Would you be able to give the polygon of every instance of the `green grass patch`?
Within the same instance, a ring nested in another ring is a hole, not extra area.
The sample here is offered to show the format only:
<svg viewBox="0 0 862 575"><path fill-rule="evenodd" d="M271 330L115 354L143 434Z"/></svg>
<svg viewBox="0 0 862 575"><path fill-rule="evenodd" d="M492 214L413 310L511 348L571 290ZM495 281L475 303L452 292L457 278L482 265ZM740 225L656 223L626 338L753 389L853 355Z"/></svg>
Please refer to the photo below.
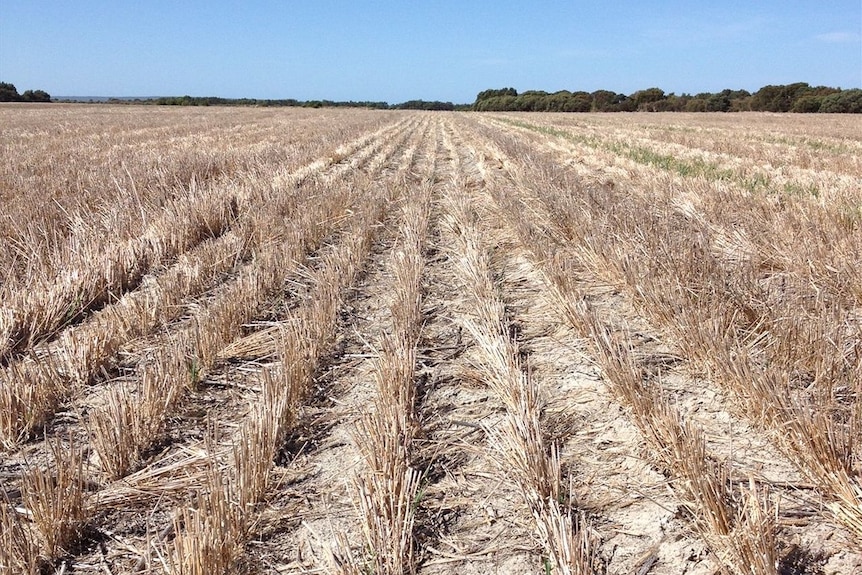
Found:
<svg viewBox="0 0 862 575"><path fill-rule="evenodd" d="M560 138L596 149L608 151L643 165L650 166L685 177L702 177L709 181L735 182L751 193L769 193L778 191L769 176L765 174L757 174L747 177L740 177L735 171L698 158L687 160L668 154L663 154L649 148L620 142L609 142L595 137L573 134L568 131L553 127L543 126L509 118L496 117L495 120L509 125ZM786 183L780 191L792 195L809 195L819 198L820 190L813 184L805 186L793 183Z"/></svg>
<svg viewBox="0 0 862 575"><path fill-rule="evenodd" d="M812 184L805 185L792 182L786 182L783 187L786 194L797 196L812 196L816 198L820 196L820 190L816 185Z"/></svg>

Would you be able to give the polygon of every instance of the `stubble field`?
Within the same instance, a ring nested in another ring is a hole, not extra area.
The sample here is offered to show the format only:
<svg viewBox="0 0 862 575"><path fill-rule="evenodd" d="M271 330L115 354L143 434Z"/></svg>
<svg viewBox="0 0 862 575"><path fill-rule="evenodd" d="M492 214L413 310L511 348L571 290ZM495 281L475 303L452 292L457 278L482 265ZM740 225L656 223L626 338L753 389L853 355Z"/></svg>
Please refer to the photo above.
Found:
<svg viewBox="0 0 862 575"><path fill-rule="evenodd" d="M0 573L339 574L850 574L862 572L862 117L855 116L732 114L521 115L388 111L51 105L0 108Z"/></svg>

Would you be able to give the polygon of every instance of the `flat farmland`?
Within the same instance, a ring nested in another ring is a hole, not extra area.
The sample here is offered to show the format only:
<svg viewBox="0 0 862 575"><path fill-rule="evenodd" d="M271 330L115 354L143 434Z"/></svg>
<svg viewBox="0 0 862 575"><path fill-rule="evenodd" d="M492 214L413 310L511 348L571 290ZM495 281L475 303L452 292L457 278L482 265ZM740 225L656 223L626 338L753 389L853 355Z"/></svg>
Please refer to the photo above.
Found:
<svg viewBox="0 0 862 575"><path fill-rule="evenodd" d="M862 567L862 118L850 115L445 113L331 109L204 108L53 104L0 106L0 573L330 574L859 574Z"/></svg>

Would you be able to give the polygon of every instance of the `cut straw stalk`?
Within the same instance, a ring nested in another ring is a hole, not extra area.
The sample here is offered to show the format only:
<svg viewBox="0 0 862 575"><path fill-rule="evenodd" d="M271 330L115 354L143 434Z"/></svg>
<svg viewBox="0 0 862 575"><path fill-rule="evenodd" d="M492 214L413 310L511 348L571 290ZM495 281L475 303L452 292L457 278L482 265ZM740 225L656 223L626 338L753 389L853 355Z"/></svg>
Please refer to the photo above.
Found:
<svg viewBox="0 0 862 575"><path fill-rule="evenodd" d="M163 207L177 202L177 192L191 180L207 185L214 181L261 181L261 176L280 175L365 131L360 140L384 134L371 131L386 124L385 130L410 119L393 115L346 114L314 120L278 113L260 122L243 113L228 117L210 113L203 124L201 116L169 126L154 126L151 117L133 114L133 124L118 124L115 118L95 118L98 114L77 115L72 125L63 118L69 111L58 110L56 125L76 127L39 140L36 151L29 143L32 139L9 136L17 129L32 130L33 125L22 128L15 113L8 117L9 171L10 181L20 178L21 187L0 189L9 217L0 224L0 234L11 239L0 248L4 272L3 285L16 290L37 278L63 272L70 260L68 252L86 246L140 236L141 216L163 213ZM17 201L37 191L53 201L34 206L32 202ZM356 140L339 147L344 156L351 154ZM122 160L123 176L116 173L117 160ZM57 251L57 261L46 261L46 257ZM90 145L81 146L81 132ZM254 189L268 188L266 180ZM71 250L55 248L68 243ZM89 168L82 173L81 164Z"/></svg>
<svg viewBox="0 0 862 575"><path fill-rule="evenodd" d="M776 546L776 508L751 480L748 491L736 494L729 479L726 465L716 463L709 454L700 430L689 420L683 420L678 410L663 397L659 385L647 383L644 374L632 358L631 345L622 334L613 334L584 302L574 303L570 292L567 297L559 301L570 323L588 339L612 391L629 408L633 420L649 443L662 465L674 479L673 488L690 513L694 523L704 540L726 566L739 575L771 575L778 572L778 554ZM557 295L566 294L558 286Z"/></svg>
<svg viewBox="0 0 862 575"><path fill-rule="evenodd" d="M181 508L174 518L174 530L176 534L170 548L170 552L165 554L168 559L169 572L173 575L207 575L232 572L236 562L242 551L241 542L245 540L247 530L242 511L227 495L230 490L223 475L211 463L206 482L206 490L197 492L195 508Z"/></svg>
<svg viewBox="0 0 862 575"><path fill-rule="evenodd" d="M192 254L184 256L147 290L128 294L115 304L98 313L85 323L65 331L54 346L48 348L44 358L29 358L7 365L0 374L0 412L8 414L9 422L0 426L0 438L7 448L30 436L49 420L58 404L77 386L92 382L110 362L122 345L131 339L145 335L176 318L182 312L182 300L206 290L220 273L231 267L244 248L236 237L224 236L215 242L201 246ZM26 395L32 398L26 402L13 399ZM39 409L40 402L47 403L46 407Z"/></svg>
<svg viewBox="0 0 862 575"><path fill-rule="evenodd" d="M368 468L354 479L354 486L358 493L360 518L362 522L365 545L365 552L359 558L344 549L337 551L337 555L347 556L347 560L337 561L330 566L330 571L337 573L363 573L369 570L382 575L402 575L416 572L415 546L413 542L413 529L421 472L410 465L412 443L416 430L416 423L413 414L415 347L404 341L400 344L384 344L375 371L378 392L375 398L375 410L361 419L354 434Z"/></svg>
<svg viewBox="0 0 862 575"><path fill-rule="evenodd" d="M13 321L5 323L6 333L1 334L0 360L53 334L64 325L80 319L87 312L99 308L139 285L146 273L209 238L217 237L226 232L237 215L236 211L237 199L207 190L199 191L193 181L187 195L169 204L150 216L153 220L141 237L104 249L93 246L74 246L75 250L70 253L69 263L62 277L52 278L42 286L32 286L26 291L17 292L18 297L7 301L6 305L12 312Z"/></svg>
<svg viewBox="0 0 862 575"><path fill-rule="evenodd" d="M162 165L154 182L151 170L124 162L131 189L126 191L114 180L119 192L116 205L101 197L92 199L109 205L94 212L91 203L67 201L73 194L58 195L55 201L67 222L52 225L35 214L28 226L20 223L20 246L33 246L26 260L26 274L15 275L2 282L0 299L7 303L0 318L0 358L51 335L59 327L77 319L85 312L100 307L127 289L135 287L145 273L208 237L221 235L238 215L238 209L250 199L257 201L268 194L268 199L278 200L282 193L328 165L312 162L283 177L284 162L274 166L253 156L226 169L216 169L213 173L224 177L209 177L205 166L201 171L171 159L178 173L164 173ZM340 146L339 153L344 157L367 154L411 119L406 118ZM318 148L334 134L334 125L323 123L315 128L312 139L292 149L292 162L310 161L305 152ZM60 233L49 238L48 229L70 227L70 238ZM249 179L256 185L233 187L230 175L234 182ZM276 174L271 183L259 181L267 172ZM240 154L254 152L254 147L237 146ZM13 205L20 213L27 204L21 202ZM35 242L27 242L23 236L37 236ZM349 135L342 126L338 128L340 136ZM346 161L343 168L349 168L354 163ZM134 178L140 175L143 183Z"/></svg>
<svg viewBox="0 0 862 575"><path fill-rule="evenodd" d="M788 375L779 368L762 369L751 356L754 351L749 346L742 347L719 320L695 326L691 323L694 319L683 313L682 321L690 327L691 339L686 345L723 385L738 397L741 410L762 428L772 431L775 442L795 465L816 485L826 500L826 506L837 520L846 526L855 536L858 542L862 542L862 486L858 473L854 473L854 454L858 444L860 423L852 413L846 421L836 421L835 408L816 399L808 401L801 400L788 381ZM704 354L702 346L704 336L714 342L712 354Z"/></svg>
<svg viewBox="0 0 862 575"><path fill-rule="evenodd" d="M55 412L65 394L66 388L63 380L59 378L49 361L34 363L33 368L24 368L16 366L0 371L0 449L11 449L37 429L41 427Z"/></svg>
<svg viewBox="0 0 862 575"><path fill-rule="evenodd" d="M576 515L570 493L566 493L561 484L562 477L557 446L552 444L548 449L540 417L542 407L535 382L518 364L519 353L517 343L510 339L499 321L483 325L469 321L465 325L482 352L480 366L487 375L488 384L506 405L506 418L500 427L486 429L490 443L500 459L503 469L513 476L533 517L536 531L551 562L563 574L585 574L594 572L593 542L583 515Z"/></svg>
<svg viewBox="0 0 862 575"><path fill-rule="evenodd" d="M510 335L506 320L505 306L492 279L489 259L482 243L476 214L472 212L469 201L453 197L456 186L452 186L447 197L445 223L453 245L450 258L470 298L473 318L465 321L464 326L471 334L477 345L479 356L478 362L489 386L506 406L506 420L498 429L487 429L489 441L502 466L512 477L533 517L535 530L554 569L564 574L586 574L594 572L594 545L583 517L575 513L572 502L562 488L558 453L555 446L547 447L540 416L541 408L537 384L520 366L518 344ZM469 194L465 188L458 188L465 195Z"/></svg>
<svg viewBox="0 0 862 575"><path fill-rule="evenodd" d="M40 575L45 562L40 555L39 536L28 519L24 519L9 500L4 491L4 496L0 501L0 575Z"/></svg>
<svg viewBox="0 0 862 575"><path fill-rule="evenodd" d="M136 470L142 462L140 455L158 439L163 423L183 393L183 387L197 385L220 358L226 345L235 339L244 324L254 317L256 311L268 297L282 287L284 280L296 268L282 265L284 261L297 261L308 251L316 248L333 229L315 224L322 215L348 211L343 203L352 201L348 192L331 192L327 202L321 202L317 209L306 212L304 217L294 219L290 228L282 233L283 243L272 245L259 253L254 261L242 269L236 282L219 295L213 303L197 317L193 328L172 337L161 345L155 359L141 366L143 384L138 399L123 398L122 402L129 405L122 411L129 414L137 423L117 430L109 424L97 425L99 421L110 422L113 414L96 411L91 418L91 433L98 436L94 444L108 450L102 460L105 471L114 479ZM333 226L339 226L343 220L337 218L331 221ZM118 433L125 440L116 443ZM113 464L111 459L119 459L121 464ZM119 416L121 412L113 409L114 415Z"/></svg>
<svg viewBox="0 0 862 575"><path fill-rule="evenodd" d="M254 405L239 432L224 467L219 467L220 456L210 457L205 490L196 492L194 507L182 507L174 517L173 529L178 534L167 550L170 572L179 575L197 575L233 572L254 527L259 504L265 493L276 452L285 435L293 427L300 390L295 387L287 388L277 384L277 380L265 375L260 400Z"/></svg>
<svg viewBox="0 0 862 575"><path fill-rule="evenodd" d="M192 574L211 572L227 572L232 569L253 529L257 506L264 495L277 451L295 423L298 406L308 393L317 363L332 339L344 291L355 279L371 247L375 231L385 212L385 195L379 193L370 199L366 196L364 205L351 220L351 224L340 244L324 256L322 265L313 278L314 291L306 303L293 313L292 328L279 333L281 337L273 342L280 353L280 363L276 369L263 371L262 392L239 431L223 471L213 471L209 477L208 492L198 495L197 509L184 509L176 516L175 523L179 536L169 550L173 573ZM217 545L220 551L211 553Z"/></svg>
<svg viewBox="0 0 862 575"><path fill-rule="evenodd" d="M58 357L52 362L26 360L3 370L0 376L0 445L8 449L30 436L48 421L58 405L76 385L89 382L100 374L122 344L130 339L144 335L174 319L182 310L182 301L208 288L213 280L232 267L255 247L264 250L273 237L285 236L285 231L277 224L282 216L297 226L296 220L302 220L312 235L311 246L331 230L340 220L331 218L337 200L327 187L327 183L338 181L346 171L340 169L332 171L303 187L295 187L288 193L264 187L264 193L250 192L248 186L236 188L231 205L232 217L236 217L235 198L241 198L249 207L236 224L236 234L221 235L213 241L201 244L188 256L183 256L166 274L160 277L152 290L130 293L78 329L64 331L56 350L50 348L47 352ZM404 137L404 121L344 146L345 155L359 151L357 161L362 164L381 150L384 159L390 157L394 148ZM332 196L329 200L315 203L311 212L299 208L299 202L308 196ZM308 234L299 233L291 239L300 251L308 240ZM311 174L299 170L290 179L297 186ZM381 136L399 131L401 136L386 141ZM289 262L298 257L294 251L281 255ZM211 346L203 345L205 351L214 346L220 348L224 344L216 339ZM177 244L178 240L172 237L168 244ZM295 218L296 214L304 214L306 218ZM383 160L377 159L377 170ZM13 317L5 312L2 318Z"/></svg>
<svg viewBox="0 0 862 575"><path fill-rule="evenodd" d="M353 480L359 502L358 509L363 527L365 551L358 555L349 549L345 535L336 538L336 545L330 557L329 572L347 575L364 573L369 570L382 575L402 575L416 572L417 560L413 534L417 494L420 486L421 472L411 466L413 450L412 445L418 426L415 416L415 382L416 348L421 328L421 279L424 263L422 248L427 231L431 188L425 184L417 197L413 196L402 208L402 221L390 261L393 272L393 298L389 306L391 331L381 337L373 369L377 392L374 399L374 410L360 420L354 433L354 438L366 463L366 469Z"/></svg>
<svg viewBox="0 0 862 575"><path fill-rule="evenodd" d="M750 491L738 497L733 493L725 467L712 462L699 431L690 421L682 422L679 412L662 397L656 386L645 384L640 370L635 364L626 346L618 344L594 313L583 302L568 270L580 270L581 266L573 265L546 232L538 233L529 216L543 215L541 211L525 211L511 195L518 192L509 188L505 193L492 183L491 188L496 201L500 204L536 260L542 263L558 307L570 324L593 343L593 348L613 391L632 411L633 419L651 445L664 467L676 477L675 489L690 511L695 525L703 538L725 564L737 573L749 575L754 573L773 574L777 572L774 511L752 483ZM482 347L489 348L487 341Z"/></svg>
<svg viewBox="0 0 862 575"><path fill-rule="evenodd" d="M46 446L53 462L50 468L27 465L21 486L23 507L19 509L13 508L5 492L0 513L0 524L3 528L0 540L3 544L3 549L0 553L0 573L8 567L10 573L38 573L57 563L59 559L74 551L81 540L87 517L85 506L83 460L80 451L71 446L67 447L60 440L46 440Z"/></svg>
<svg viewBox="0 0 862 575"><path fill-rule="evenodd" d="M173 410L178 399L184 395L183 389L197 385L214 365L217 352L236 335L244 324L251 319L264 300L282 286L282 276L280 263L286 254L292 261L298 254L278 250L274 253L262 254L246 269L244 274L199 316L193 330L182 332L167 339L160 346L155 358L140 367L142 382L138 398L123 397L94 412L90 419L90 431L105 471L115 479L135 470L142 462L140 454L158 439L163 423ZM128 415L127 425L121 426L117 418L124 414ZM302 244L285 244L289 250ZM118 443L117 433L124 439Z"/></svg>
<svg viewBox="0 0 862 575"><path fill-rule="evenodd" d="M740 308L740 295L762 293L757 273L736 276L732 285L735 293L728 292L727 271L716 268L694 270L691 262L717 262L708 255L690 255L702 243L688 238L699 235L696 226L669 232L659 218L665 213L655 206L655 198L619 194L611 188L601 195L585 190L583 194L571 194L571 186L580 186L576 180L563 187L533 168L545 169L543 162L517 163L521 189L531 190L558 214L558 224L547 228L560 237L554 243L575 242L578 264L567 264L563 275L553 270L549 275L565 292L570 274L589 270L612 283L627 288L641 311L675 335L686 355L696 361L741 399L739 403L746 415L761 426L776 433L776 443L819 488L834 516L860 538L861 488L847 464L853 460L862 421L849 413L859 411L859 399L854 405L841 407L828 391L820 395L828 399L812 403L788 393L787 382L808 362L815 381L832 382L836 369L823 363L822 358L835 355L830 349L819 353L806 351L824 347L818 343L841 341L847 338L825 328L823 316L809 328L825 335L813 341L819 345L788 345L796 336L784 326L795 326L781 317L807 317L780 300L767 306L768 316L758 319L750 305L741 305L745 313L729 316L727 312ZM768 354L772 374L763 373L754 357ZM519 146L514 157L525 158L536 152ZM708 216L713 219L725 209L706 196L715 212ZM777 353L808 354L810 359L787 359ZM534 250L547 268L548 249ZM749 226L759 215L753 212L743 221ZM789 260L783 254L770 256L774 262ZM747 263L734 257L727 260L732 266ZM757 329L760 337L740 323L740 319ZM762 236L773 241L778 229ZM837 422L835 416L838 412L850 415ZM632 259L628 254L642 252L644 256ZM740 225L740 218L734 219L731 230ZM809 275L809 269L798 269L801 276ZM668 238L673 239L674 247L666 246ZM665 269L656 275L651 268ZM694 223L705 221L701 215Z"/></svg>
<svg viewBox="0 0 862 575"><path fill-rule="evenodd" d="M829 389L821 388L820 397L806 398L793 391L795 374L806 371L806 360L776 357L775 352L779 348L790 354L797 354L786 342L791 339L768 317L760 317L747 305L739 306L739 297L719 285L707 290L691 287L702 280L675 272L667 276L645 277L629 262L628 278L641 277L635 290L631 279L627 280L641 311L674 332L681 349L738 398L737 407L759 427L773 432L776 443L799 468L818 486L834 516L854 533L858 541L862 541L862 501L859 481L853 477L852 463L859 430L859 420L851 416L854 406L844 406L834 395L834 390L841 387L840 381L831 381L841 372L831 367L824 368L818 359L811 371L815 382L829 381ZM830 341L836 340L822 326L814 328ZM716 272L699 274L709 282L717 277ZM728 313L741 307L743 313ZM793 314L792 310L785 308L784 314ZM816 346L799 346L808 349Z"/></svg>

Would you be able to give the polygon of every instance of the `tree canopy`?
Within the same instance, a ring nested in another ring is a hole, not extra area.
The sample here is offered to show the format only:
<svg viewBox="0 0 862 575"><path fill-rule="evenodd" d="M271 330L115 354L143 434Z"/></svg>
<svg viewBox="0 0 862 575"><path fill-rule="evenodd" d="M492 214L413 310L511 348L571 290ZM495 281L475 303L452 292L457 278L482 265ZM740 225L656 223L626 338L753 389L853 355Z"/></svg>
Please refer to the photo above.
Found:
<svg viewBox="0 0 862 575"><path fill-rule="evenodd" d="M726 89L716 93L700 93L696 95L667 93L655 86L626 95L606 90L598 90L591 93L562 90L554 93L532 90L519 93L513 88L491 89L480 92L472 106L474 111L535 111L558 112L614 112L637 111L659 112L664 111L707 112L763 111L776 112L823 113L862 113L862 89L843 90L824 86L813 87L806 83L795 83L787 85L767 85L753 94L745 90Z"/></svg>
<svg viewBox="0 0 862 575"><path fill-rule="evenodd" d="M184 96L180 97L165 97L140 101L136 103L153 103L159 105L201 106L212 106L217 105L226 106L303 107L320 108L343 107L358 107L376 109L403 109L449 111L456 109L456 105L451 102L412 100L397 104L392 104L382 101L346 101L316 100L302 101L294 99L263 100L246 98L236 99L213 97L201 97Z"/></svg>
<svg viewBox="0 0 862 575"><path fill-rule="evenodd" d="M456 105L451 102L411 100L398 104L391 104L381 101L349 101L235 98L178 96L138 100L133 103L188 106L288 106L320 108L325 107L359 107L377 109L389 109L503 111L573 112L624 112L635 111L658 112L678 111L685 112L727 112L750 111L811 113L862 113L862 89L842 89L799 82L785 85L767 85L752 94L745 90L726 89L716 93L682 94L667 93L657 86L636 91L628 95L607 90L597 90L593 92L561 90L551 93L540 90L531 90L520 93L514 88L487 89L478 93L475 101L471 104ZM43 90L27 90L20 94L14 84L0 81L0 102L52 102L51 96ZM108 102L124 102L112 99Z"/></svg>
<svg viewBox="0 0 862 575"><path fill-rule="evenodd" d="M26 90L23 94L19 94L14 84L4 82L0 82L0 102L51 102L51 98L49 94L42 90Z"/></svg>

